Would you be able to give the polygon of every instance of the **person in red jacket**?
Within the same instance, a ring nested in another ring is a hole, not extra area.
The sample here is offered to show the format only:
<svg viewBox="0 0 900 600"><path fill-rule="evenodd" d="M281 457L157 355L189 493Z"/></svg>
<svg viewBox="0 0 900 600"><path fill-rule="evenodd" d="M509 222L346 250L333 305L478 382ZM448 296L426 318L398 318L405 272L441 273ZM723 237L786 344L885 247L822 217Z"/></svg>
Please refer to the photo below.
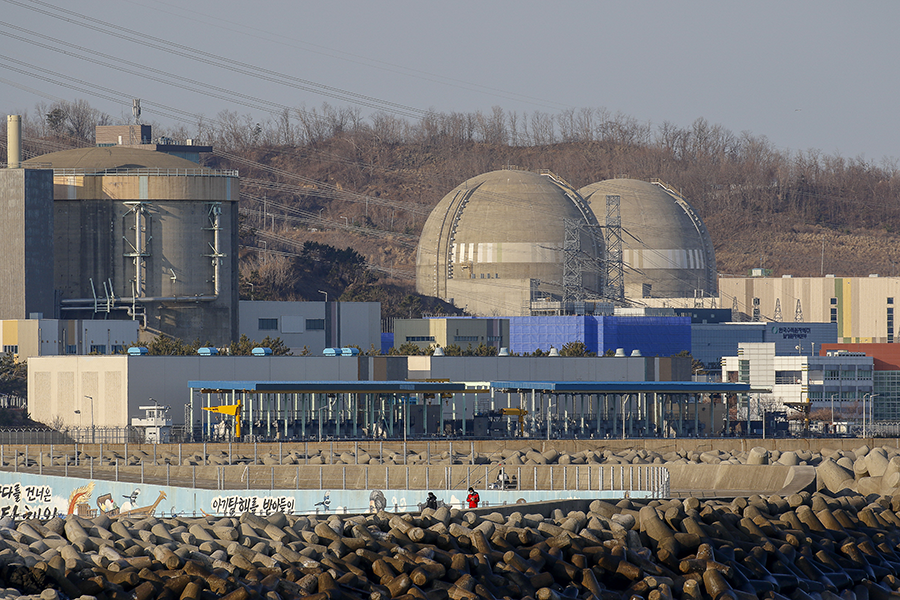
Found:
<svg viewBox="0 0 900 600"><path fill-rule="evenodd" d="M471 486L468 490L468 494L467 499L469 509L470 508L477 508L480 501L480 497L478 493L474 491L474 490Z"/></svg>

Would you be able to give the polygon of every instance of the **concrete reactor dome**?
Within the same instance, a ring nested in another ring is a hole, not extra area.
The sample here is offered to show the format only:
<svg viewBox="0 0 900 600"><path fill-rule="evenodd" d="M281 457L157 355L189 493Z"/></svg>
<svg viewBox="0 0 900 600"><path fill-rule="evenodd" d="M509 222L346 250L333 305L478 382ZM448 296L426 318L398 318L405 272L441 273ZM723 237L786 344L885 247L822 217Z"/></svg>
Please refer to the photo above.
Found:
<svg viewBox="0 0 900 600"><path fill-rule="evenodd" d="M716 295L717 275L713 245L705 225L686 200L672 188L658 181L648 182L631 179L613 179L591 184L579 190L601 223L605 224L607 195L619 195L623 246L625 293L626 298L672 298Z"/></svg>
<svg viewBox="0 0 900 600"><path fill-rule="evenodd" d="M505 169L476 176L459 185L438 203L425 223L419 243L416 268L418 292L444 299L477 315L530 315L530 303L540 298L559 301L567 297L563 286L567 225L569 229L569 244L585 255L596 258L602 255L602 250L583 226L597 223L585 201L565 182L549 172L537 173L521 170ZM595 294L600 288L600 274L582 273L577 281L585 290Z"/></svg>

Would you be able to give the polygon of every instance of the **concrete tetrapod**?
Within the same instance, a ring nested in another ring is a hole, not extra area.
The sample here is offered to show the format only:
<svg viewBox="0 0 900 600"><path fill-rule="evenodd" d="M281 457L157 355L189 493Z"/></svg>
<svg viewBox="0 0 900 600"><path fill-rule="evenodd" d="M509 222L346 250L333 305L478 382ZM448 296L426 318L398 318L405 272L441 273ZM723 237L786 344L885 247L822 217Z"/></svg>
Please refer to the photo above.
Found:
<svg viewBox="0 0 900 600"><path fill-rule="evenodd" d="M527 598L542 600L637 598L654 599L839 598L896 598L900 587L900 504L893 497L801 492L788 497L756 496L728 501L699 499L640 501L570 501L519 511L517 505L473 511L427 509L416 515L386 513L322 518L281 515L210 518L121 519L112 523L71 516L63 522L22 522L14 529L0 526L0 577L20 584L22 594L36 594L49 587L71 598L89 595L98 598L303 598L355 600L491 600Z"/></svg>

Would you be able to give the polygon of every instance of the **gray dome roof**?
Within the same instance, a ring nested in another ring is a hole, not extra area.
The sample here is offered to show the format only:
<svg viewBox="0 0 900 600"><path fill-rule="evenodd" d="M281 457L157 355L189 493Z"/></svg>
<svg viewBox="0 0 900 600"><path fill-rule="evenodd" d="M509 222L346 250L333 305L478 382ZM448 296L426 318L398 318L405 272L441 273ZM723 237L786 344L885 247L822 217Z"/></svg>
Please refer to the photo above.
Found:
<svg viewBox="0 0 900 600"><path fill-rule="evenodd" d="M607 195L620 195L620 209L623 239L626 297L692 297L696 289L708 295L715 295L717 286L715 258L711 239L702 221L683 197L659 184L630 179L613 179L591 184L579 190L601 222L605 223Z"/></svg>
<svg viewBox="0 0 900 600"><path fill-rule="evenodd" d="M457 186L436 205L423 227L417 254L417 292L453 300L459 306L469 306L471 313L476 302L484 306L493 304L500 313L521 314L524 307L516 302L517 310L512 313L503 297L514 286L521 287L533 279L561 284L563 277L563 245L565 241L565 219L581 222L597 223L589 207L571 187L552 175L518 170L499 170L476 176Z"/></svg>
<svg viewBox="0 0 900 600"><path fill-rule="evenodd" d="M198 164L183 158L161 152L130 147L112 146L108 147L95 147L72 149L45 154L25 161L25 164L48 164L55 169L76 169L91 172L120 169L190 169L194 170L203 169Z"/></svg>

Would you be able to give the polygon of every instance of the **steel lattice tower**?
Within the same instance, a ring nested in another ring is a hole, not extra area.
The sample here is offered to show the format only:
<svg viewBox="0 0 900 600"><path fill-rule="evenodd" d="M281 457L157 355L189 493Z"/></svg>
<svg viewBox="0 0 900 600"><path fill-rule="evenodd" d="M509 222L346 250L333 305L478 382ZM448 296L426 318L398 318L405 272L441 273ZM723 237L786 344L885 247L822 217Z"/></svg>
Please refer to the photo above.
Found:
<svg viewBox="0 0 900 600"><path fill-rule="evenodd" d="M608 299L618 302L624 302L624 262L623 244L619 195L606 195L606 202L605 241L606 263L606 280L605 295Z"/></svg>

